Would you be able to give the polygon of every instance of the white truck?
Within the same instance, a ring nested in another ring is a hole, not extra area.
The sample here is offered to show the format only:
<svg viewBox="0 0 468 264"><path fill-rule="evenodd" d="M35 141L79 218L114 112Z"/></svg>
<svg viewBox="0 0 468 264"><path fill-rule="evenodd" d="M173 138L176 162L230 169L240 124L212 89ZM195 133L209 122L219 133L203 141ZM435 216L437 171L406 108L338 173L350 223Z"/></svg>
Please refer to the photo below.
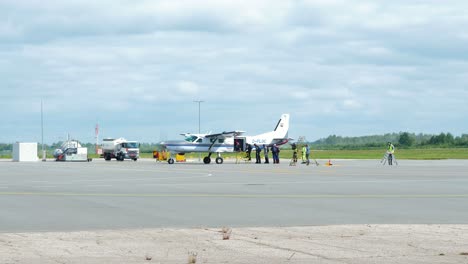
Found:
<svg viewBox="0 0 468 264"><path fill-rule="evenodd" d="M107 162L113 158L119 161L123 161L125 159L131 159L135 161L139 158L139 148L140 144L136 141L127 141L126 139L122 138L115 139L111 138L104 139L101 145L102 149L102 155Z"/></svg>

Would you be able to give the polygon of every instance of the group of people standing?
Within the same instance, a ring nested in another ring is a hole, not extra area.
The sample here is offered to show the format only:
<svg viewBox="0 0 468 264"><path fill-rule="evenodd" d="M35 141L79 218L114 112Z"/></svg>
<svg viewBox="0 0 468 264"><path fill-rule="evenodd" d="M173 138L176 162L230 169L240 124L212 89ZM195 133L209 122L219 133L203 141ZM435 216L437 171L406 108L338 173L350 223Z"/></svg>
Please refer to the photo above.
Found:
<svg viewBox="0 0 468 264"><path fill-rule="evenodd" d="M302 152L302 163L308 165L310 161L309 162L310 154L310 148L308 144L303 146L301 150ZM297 162L298 156L298 148L296 144L292 142L291 146L293 151L293 155L292 162L295 164Z"/></svg>
<svg viewBox="0 0 468 264"><path fill-rule="evenodd" d="M267 164L269 163L269 153L271 149L273 161L274 165L275 164L279 163L279 154L280 150L278 146L275 144L270 147L264 144L261 146L254 144L252 148L252 145L248 143L246 145L246 157L250 162L251 160L251 153L253 149L254 146L255 148L256 164L258 164L262 163L261 160L261 153L263 149L265 159L264 163Z"/></svg>

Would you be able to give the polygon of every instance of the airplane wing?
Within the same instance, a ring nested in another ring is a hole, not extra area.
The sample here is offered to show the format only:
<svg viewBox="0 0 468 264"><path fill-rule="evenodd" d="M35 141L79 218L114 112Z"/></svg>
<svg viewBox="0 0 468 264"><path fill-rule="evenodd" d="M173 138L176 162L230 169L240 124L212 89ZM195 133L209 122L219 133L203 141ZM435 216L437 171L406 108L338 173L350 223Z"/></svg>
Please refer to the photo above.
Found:
<svg viewBox="0 0 468 264"><path fill-rule="evenodd" d="M205 135L206 138L211 138L216 137L221 138L223 137L238 136L246 132L244 131L229 131L227 132L225 131L221 133L211 134Z"/></svg>

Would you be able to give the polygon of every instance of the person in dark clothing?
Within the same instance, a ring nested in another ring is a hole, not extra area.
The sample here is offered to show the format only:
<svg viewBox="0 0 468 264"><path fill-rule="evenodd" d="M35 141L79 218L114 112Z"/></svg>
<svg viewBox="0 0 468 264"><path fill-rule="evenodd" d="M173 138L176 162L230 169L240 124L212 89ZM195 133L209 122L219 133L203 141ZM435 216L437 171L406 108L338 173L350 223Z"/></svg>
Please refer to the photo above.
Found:
<svg viewBox="0 0 468 264"><path fill-rule="evenodd" d="M269 159L268 154L269 150L268 145L267 147L264 143L263 146L264 153L265 161L264 163L267 164L269 163Z"/></svg>
<svg viewBox="0 0 468 264"><path fill-rule="evenodd" d="M271 149L273 157L273 161L275 161L272 163L279 163L279 148L275 145L277 144L274 144Z"/></svg>
<svg viewBox="0 0 468 264"><path fill-rule="evenodd" d="M246 146L246 158L249 160L247 161L251 161L251 155L252 147L251 145L247 143Z"/></svg>
<svg viewBox="0 0 468 264"><path fill-rule="evenodd" d="M291 145L293 152L293 157L292 159L294 163L297 163L298 155L297 157L298 152L297 147L295 143L292 143Z"/></svg>
<svg viewBox="0 0 468 264"><path fill-rule="evenodd" d="M238 139L233 140L235 141L234 144L235 142L234 147L234 151L239 152L241 151L240 143Z"/></svg>
<svg viewBox="0 0 468 264"><path fill-rule="evenodd" d="M277 164L280 163L279 152L280 154L280 148L279 147L275 145L276 147L276 162Z"/></svg>
<svg viewBox="0 0 468 264"><path fill-rule="evenodd" d="M261 148L256 144L254 144L256 153L256 163L259 164L261 163L260 152L261 154Z"/></svg>
<svg viewBox="0 0 468 264"><path fill-rule="evenodd" d="M276 150L275 145L272 145L271 148L273 162L275 165L276 161Z"/></svg>

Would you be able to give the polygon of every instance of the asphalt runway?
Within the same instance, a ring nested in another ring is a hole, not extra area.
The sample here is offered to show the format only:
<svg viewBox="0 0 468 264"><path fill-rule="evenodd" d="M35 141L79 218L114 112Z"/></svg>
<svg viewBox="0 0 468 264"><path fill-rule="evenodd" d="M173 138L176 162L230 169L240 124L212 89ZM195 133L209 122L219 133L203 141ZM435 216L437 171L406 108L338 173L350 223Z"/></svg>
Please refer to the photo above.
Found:
<svg viewBox="0 0 468 264"><path fill-rule="evenodd" d="M229 226L234 227L276 227L351 224L468 224L468 161L455 160L439 161L414 161L400 160L398 166L382 166L379 160L337 160L332 167L322 166L326 161L319 161L321 166L299 164L290 167L286 159L279 164L235 164L230 160L221 165L214 164L182 163L171 165L150 160L128 161L123 162L96 160L88 163L65 163L52 161L31 163L0 162L0 232L61 231L70 231L133 228L188 228Z"/></svg>

